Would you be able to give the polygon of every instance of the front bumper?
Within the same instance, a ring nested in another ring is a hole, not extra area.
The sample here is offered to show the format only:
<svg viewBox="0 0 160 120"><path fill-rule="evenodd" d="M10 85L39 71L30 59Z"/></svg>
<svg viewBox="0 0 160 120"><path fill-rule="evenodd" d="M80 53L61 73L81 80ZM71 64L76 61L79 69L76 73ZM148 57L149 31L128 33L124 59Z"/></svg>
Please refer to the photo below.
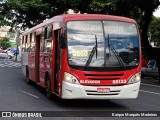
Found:
<svg viewBox="0 0 160 120"><path fill-rule="evenodd" d="M62 91L62 99L133 99L137 98L139 92L140 82L139 82L132 84L120 86L86 86L74 84L68 83L64 81L63 80ZM109 88L110 90L110 92L106 93L99 93L97 92L97 88Z"/></svg>

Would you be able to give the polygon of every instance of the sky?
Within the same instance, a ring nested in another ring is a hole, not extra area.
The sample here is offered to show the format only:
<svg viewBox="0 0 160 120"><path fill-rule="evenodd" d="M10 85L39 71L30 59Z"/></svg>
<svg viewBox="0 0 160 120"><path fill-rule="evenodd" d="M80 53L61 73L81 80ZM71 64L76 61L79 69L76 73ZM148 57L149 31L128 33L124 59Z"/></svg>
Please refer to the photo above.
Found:
<svg viewBox="0 0 160 120"><path fill-rule="evenodd" d="M159 17L160 17L160 6L153 14L154 16Z"/></svg>

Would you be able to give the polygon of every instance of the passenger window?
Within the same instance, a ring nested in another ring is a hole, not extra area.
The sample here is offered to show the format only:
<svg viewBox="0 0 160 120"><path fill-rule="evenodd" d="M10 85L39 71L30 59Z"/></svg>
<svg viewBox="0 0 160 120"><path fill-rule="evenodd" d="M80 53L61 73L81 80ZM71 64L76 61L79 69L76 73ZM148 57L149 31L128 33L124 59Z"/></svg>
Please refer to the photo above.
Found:
<svg viewBox="0 0 160 120"><path fill-rule="evenodd" d="M28 39L28 35L26 35L25 38L24 48L24 52L27 52L27 47L28 49L27 43Z"/></svg>
<svg viewBox="0 0 160 120"><path fill-rule="evenodd" d="M34 52L35 50L35 37L36 33L34 33L36 32L32 33L31 46L31 52Z"/></svg>
<svg viewBox="0 0 160 120"><path fill-rule="evenodd" d="M45 40L45 52L51 52L52 43L51 39L49 40Z"/></svg>
<svg viewBox="0 0 160 120"><path fill-rule="evenodd" d="M49 27L48 25L47 32L47 37L48 39L52 37L52 25L50 25Z"/></svg>
<svg viewBox="0 0 160 120"><path fill-rule="evenodd" d="M47 39L47 28L45 28L44 33L44 39Z"/></svg>
<svg viewBox="0 0 160 120"><path fill-rule="evenodd" d="M45 29L47 28L43 28L43 31L41 35L40 44L40 52L44 52L44 43L45 33Z"/></svg>
<svg viewBox="0 0 160 120"><path fill-rule="evenodd" d="M22 39L22 43L21 48L22 48L22 52L26 52L24 51L25 49L25 37L23 35Z"/></svg>
<svg viewBox="0 0 160 120"><path fill-rule="evenodd" d="M51 52L52 46L52 25L51 25L46 28L44 29L48 31L45 32L46 36L44 49L44 52Z"/></svg>

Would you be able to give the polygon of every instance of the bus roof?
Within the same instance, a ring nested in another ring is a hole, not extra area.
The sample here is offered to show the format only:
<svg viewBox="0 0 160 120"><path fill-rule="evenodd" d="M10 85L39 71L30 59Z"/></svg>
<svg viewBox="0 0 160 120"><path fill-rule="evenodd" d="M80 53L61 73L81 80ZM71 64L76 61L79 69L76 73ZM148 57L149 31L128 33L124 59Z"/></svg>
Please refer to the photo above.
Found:
<svg viewBox="0 0 160 120"><path fill-rule="evenodd" d="M136 21L130 18L118 16L109 15L93 14L62 14L64 15L59 15L51 18L40 24L28 30L21 35L23 35L31 32L37 29L52 23L57 22L66 23L67 21L82 20L111 20L120 21L127 22L136 23Z"/></svg>
<svg viewBox="0 0 160 120"><path fill-rule="evenodd" d="M59 16L63 17L64 21L65 22L69 20L116 20L120 21L131 22L136 23L135 20L134 20L130 18L118 16L108 15L94 14L64 14L66 15L61 15Z"/></svg>

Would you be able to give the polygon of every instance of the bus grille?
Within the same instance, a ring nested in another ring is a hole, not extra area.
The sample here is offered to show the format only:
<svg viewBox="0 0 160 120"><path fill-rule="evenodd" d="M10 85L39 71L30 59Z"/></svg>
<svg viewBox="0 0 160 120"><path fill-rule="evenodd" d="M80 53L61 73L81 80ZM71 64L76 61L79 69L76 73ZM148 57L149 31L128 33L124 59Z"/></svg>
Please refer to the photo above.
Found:
<svg viewBox="0 0 160 120"><path fill-rule="evenodd" d="M120 90L111 91L108 93L98 93L97 91L91 90L85 90L85 91L87 95L91 95L104 96L110 96L119 95L120 91Z"/></svg>
<svg viewBox="0 0 160 120"><path fill-rule="evenodd" d="M117 80L121 78L124 74L125 73L121 73L107 74L109 73L105 74L107 73L103 74L105 73L101 74L103 73L99 74L96 73L92 74L84 73L84 74L88 80Z"/></svg>

